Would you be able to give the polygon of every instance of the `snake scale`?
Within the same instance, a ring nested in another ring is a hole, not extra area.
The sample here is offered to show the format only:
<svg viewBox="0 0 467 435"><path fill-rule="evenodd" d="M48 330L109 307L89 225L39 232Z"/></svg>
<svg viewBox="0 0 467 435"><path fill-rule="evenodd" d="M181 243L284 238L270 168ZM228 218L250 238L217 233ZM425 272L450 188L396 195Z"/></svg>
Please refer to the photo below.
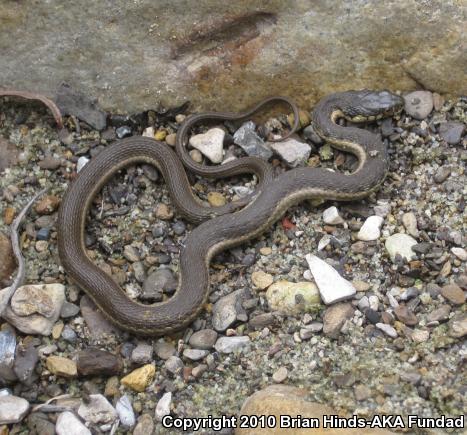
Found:
<svg viewBox="0 0 467 435"><path fill-rule="evenodd" d="M402 98L386 91L375 92L366 90L336 93L322 99L316 106L312 114L312 121L319 135L335 148L354 154L358 160L358 168L349 175L320 168L299 167L285 172L274 178L262 162L250 157L240 161L237 168L234 163L215 174L216 169L206 169L205 176L227 176L247 172L256 173L260 178L260 184L249 204L237 211L238 204L221 209L204 207L193 195L182 163L176 153L165 144L143 137L133 137L119 141L103 150L84 167L66 191L60 207L58 223L58 245L60 259L69 277L90 296L105 315L122 329L141 335L162 335L184 328L194 320L203 308L209 293L209 266L211 258L217 253L260 235L282 216L288 208L306 199L319 198L327 200L347 201L363 198L379 187L385 178L388 166L387 152L379 136L354 126L341 126L336 121L343 117L356 123L394 114L402 109ZM180 215L195 223L203 222L190 233L180 254L179 283L175 294L166 301L147 306L129 298L112 277L96 266L86 254L84 239L85 223L93 198L119 169L137 163L152 164L158 169L167 183L171 198ZM187 119L178 132L177 147L186 165L188 161L184 151L185 137L193 123L210 118L232 120L250 115L260 107L262 102L251 111L238 115L226 113L196 115ZM274 97L266 102L277 100L290 101L281 97ZM194 167L199 173L207 167ZM298 122L295 105L292 105Z"/></svg>

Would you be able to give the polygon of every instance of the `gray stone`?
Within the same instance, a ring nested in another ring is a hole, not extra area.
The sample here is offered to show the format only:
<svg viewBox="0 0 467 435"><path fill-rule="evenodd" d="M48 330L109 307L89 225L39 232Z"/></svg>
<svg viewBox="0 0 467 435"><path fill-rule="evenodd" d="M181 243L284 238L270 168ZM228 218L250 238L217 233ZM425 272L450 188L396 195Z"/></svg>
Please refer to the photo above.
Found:
<svg viewBox="0 0 467 435"><path fill-rule="evenodd" d="M138 422L133 432L133 435L145 435L152 434L154 430L154 423L152 417L148 414L143 414L138 418Z"/></svg>
<svg viewBox="0 0 467 435"><path fill-rule="evenodd" d="M14 364L14 371L19 380L24 384L31 385L34 377L34 370L39 358L37 350L30 341L27 345L23 344L19 345L16 350L16 356Z"/></svg>
<svg viewBox="0 0 467 435"><path fill-rule="evenodd" d="M397 336L398 336L396 331L391 325L383 323L376 323L376 325L375 326L382 331L387 335L392 338L397 338Z"/></svg>
<svg viewBox="0 0 467 435"><path fill-rule="evenodd" d="M414 91L404 96L405 106L405 112L411 116L417 119L421 120L427 117L431 112L433 108L433 97L431 92L427 91Z"/></svg>
<svg viewBox="0 0 467 435"><path fill-rule="evenodd" d="M60 317L64 318L68 318L73 317L79 313L79 306L76 305L72 303L65 301L63 305L60 313Z"/></svg>
<svg viewBox="0 0 467 435"><path fill-rule="evenodd" d="M0 331L0 380L3 383L8 383L16 380L16 376L14 372L13 367L15 361L16 339L16 335L13 328L8 326L4 328Z"/></svg>
<svg viewBox="0 0 467 435"><path fill-rule="evenodd" d="M258 135L255 131L255 125L252 121L248 121L241 126L233 135L234 142L238 145L250 156L254 156L262 158L267 161L273 154L271 150L264 145L264 142Z"/></svg>
<svg viewBox="0 0 467 435"><path fill-rule="evenodd" d="M133 350L131 356L131 360L136 364L140 365L149 363L152 361L153 353L153 349L152 345L144 343L139 343Z"/></svg>
<svg viewBox="0 0 467 435"><path fill-rule="evenodd" d="M55 100L63 115L73 115L98 130L104 130L106 126L106 113L99 109L95 101L91 101L90 99L73 89L67 84L62 84L59 88Z"/></svg>
<svg viewBox="0 0 467 435"><path fill-rule="evenodd" d="M215 344L215 348L218 352L228 354L228 353L237 352L249 349L250 343L250 338L247 336L234 336L230 337L220 337Z"/></svg>
<svg viewBox="0 0 467 435"><path fill-rule="evenodd" d="M180 373L183 369L184 365L182 360L179 357L175 356L170 356L166 361L164 365L167 370L171 373L175 375Z"/></svg>
<svg viewBox="0 0 467 435"><path fill-rule="evenodd" d="M202 359L206 356L207 356L209 352L208 350L196 349L185 349L183 352L183 356L193 361L197 361Z"/></svg>
<svg viewBox="0 0 467 435"><path fill-rule="evenodd" d="M174 345L165 341L162 339L155 343L154 348L156 355L161 359L166 360L176 353L176 350Z"/></svg>
<svg viewBox="0 0 467 435"><path fill-rule="evenodd" d="M100 424L113 423L116 419L118 415L114 408L103 395L99 394L91 394L89 397L89 401L81 404L77 411L80 417L86 421L93 424Z"/></svg>
<svg viewBox="0 0 467 435"><path fill-rule="evenodd" d="M113 335L118 333L118 328L109 322L104 316L98 309L94 303L89 297L85 295L81 298L80 309L83 317L88 327L91 337L95 339L100 338L106 335Z"/></svg>
<svg viewBox="0 0 467 435"><path fill-rule="evenodd" d="M103 108L132 113L162 103L171 107L190 99L194 109L239 111L275 92L296 97L306 107L318 98L338 89L385 88L413 90L419 83L425 88L444 94L466 94L465 60L460 49L465 37L464 9L455 2L436 0L430 2L397 0L393 2L380 2L367 9L364 1L352 1L311 3L304 1L286 5L280 0L265 1L257 0L218 3L205 0L197 3L195 8L186 0L155 4L150 0L105 3L88 0L63 5L62 0L34 3L2 2L0 13L3 19L0 40L3 67L0 71L0 82L3 86L55 94L57 87L65 80L84 94L97 97ZM336 41L343 28L346 36ZM362 73L355 74L356 64ZM55 41L47 45L42 41Z"/></svg>
<svg viewBox="0 0 467 435"><path fill-rule="evenodd" d="M451 168L447 166L441 166L437 171L434 176L434 181L439 184L443 183L450 175L451 173Z"/></svg>
<svg viewBox="0 0 467 435"><path fill-rule="evenodd" d="M240 289L232 293L219 299L214 305L213 308L212 323L215 330L219 332L225 331L229 327L236 321L238 316L247 313L242 306L242 300L246 298L246 292L244 289Z"/></svg>
<svg viewBox="0 0 467 435"><path fill-rule="evenodd" d="M297 140L292 138L289 138L284 141L278 142L273 142L269 144L270 148L284 160L290 167L295 167L306 162L310 155L311 147L306 143Z"/></svg>
<svg viewBox="0 0 467 435"><path fill-rule="evenodd" d="M65 287L61 284L47 284L45 285L29 285L23 286L17 289L10 302L12 306L7 306L4 315L5 319L22 332L28 334L33 334L50 335L54 324L59 318L62 306L65 300Z"/></svg>
<svg viewBox="0 0 467 435"><path fill-rule="evenodd" d="M25 416L29 409L29 405L28 401L22 398L10 395L0 396L0 425L16 423L20 422Z"/></svg>
<svg viewBox="0 0 467 435"><path fill-rule="evenodd" d="M39 412L34 412L29 414L27 418L27 425L31 432L36 433L42 435L55 435L56 433L55 426L48 418L46 414Z"/></svg>
<svg viewBox="0 0 467 435"><path fill-rule="evenodd" d="M459 143L465 130L465 124L458 122L446 122L440 124L439 129L439 134L447 143L451 145L455 145Z"/></svg>
<svg viewBox="0 0 467 435"><path fill-rule="evenodd" d="M148 276L145 280L143 284L143 291L140 298L147 300L156 299L160 296L163 291L171 293L176 289L178 285L178 281L171 270L167 268L160 268L155 271Z"/></svg>
<svg viewBox="0 0 467 435"><path fill-rule="evenodd" d="M189 344L193 347L199 349L203 349L207 350L211 349L214 345L216 341L218 336L217 332L211 329L203 329L192 334L189 340Z"/></svg>
<svg viewBox="0 0 467 435"><path fill-rule="evenodd" d="M451 337L459 338L464 337L467 333L467 314L463 313L456 316L452 318L449 322L449 332L448 332Z"/></svg>
<svg viewBox="0 0 467 435"><path fill-rule="evenodd" d="M6 169L16 164L18 160L19 149L12 143L1 137L0 140L0 175ZM0 265L0 278L1 276L1 270L2 270Z"/></svg>
<svg viewBox="0 0 467 435"><path fill-rule="evenodd" d="M57 435L92 435L90 430L75 416L75 414L69 411L65 411L58 416L55 428Z"/></svg>

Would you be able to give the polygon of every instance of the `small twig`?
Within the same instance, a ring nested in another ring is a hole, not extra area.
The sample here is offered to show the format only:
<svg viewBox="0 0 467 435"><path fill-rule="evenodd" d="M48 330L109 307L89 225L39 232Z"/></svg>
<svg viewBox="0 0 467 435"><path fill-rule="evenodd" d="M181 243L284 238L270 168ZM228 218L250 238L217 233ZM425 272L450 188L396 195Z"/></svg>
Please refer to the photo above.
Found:
<svg viewBox="0 0 467 435"><path fill-rule="evenodd" d="M44 194L48 189L46 188L35 195L25 206L14 220L10 227L10 235L13 251L17 261L18 269L16 276L11 286L5 289L0 300L0 316L2 315L10 299L18 287L24 282L25 274L25 263L21 251L19 236L19 228L23 219L37 198Z"/></svg>
<svg viewBox="0 0 467 435"><path fill-rule="evenodd" d="M35 412L39 410L44 406L49 405L51 402L62 399L66 399L72 397L72 395L70 394L63 394L52 398L41 404L37 405L34 408L33 406L32 412Z"/></svg>
<svg viewBox="0 0 467 435"><path fill-rule="evenodd" d="M4 96L8 96L19 97L32 100L36 100L40 101L47 106L52 113L57 124L58 128L63 128L63 120L62 115L59 108L53 101L46 97L40 94L24 91L10 90L6 90L0 89L0 97Z"/></svg>

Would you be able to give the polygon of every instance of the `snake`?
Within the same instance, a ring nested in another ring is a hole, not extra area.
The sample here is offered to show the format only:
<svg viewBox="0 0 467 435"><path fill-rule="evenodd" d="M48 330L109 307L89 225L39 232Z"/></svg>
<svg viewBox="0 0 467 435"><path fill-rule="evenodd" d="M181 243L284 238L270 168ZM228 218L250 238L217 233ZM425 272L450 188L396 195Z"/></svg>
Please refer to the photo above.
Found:
<svg viewBox="0 0 467 435"><path fill-rule="evenodd" d="M320 100L312 112L311 120L316 132L336 149L353 154L358 160L357 168L349 174L316 167L296 167L262 183L251 202L239 210L213 215L214 208L208 208L199 203L192 193L184 167L176 153L165 144L146 137L131 137L111 144L86 164L66 190L60 206L58 220L58 243L59 257L68 277L87 293L101 311L115 324L122 329L138 335L159 336L172 333L188 326L203 310L209 295L209 267L211 260L217 253L241 244L262 234L284 215L289 208L305 200L311 199L350 201L365 198L381 186L388 170L389 160L387 150L379 135L353 125L339 125L339 119L344 118L352 122L365 122L396 114L403 108L402 97L387 91L360 90L334 93ZM178 288L168 300L146 305L130 298L111 276L97 266L86 253L84 234L86 220L93 198L119 169L138 163L155 165L166 181L171 198L181 216L203 221L189 233L180 252ZM181 146L187 129L182 128ZM193 118L187 121L193 126ZM227 114L220 113L218 119Z"/></svg>

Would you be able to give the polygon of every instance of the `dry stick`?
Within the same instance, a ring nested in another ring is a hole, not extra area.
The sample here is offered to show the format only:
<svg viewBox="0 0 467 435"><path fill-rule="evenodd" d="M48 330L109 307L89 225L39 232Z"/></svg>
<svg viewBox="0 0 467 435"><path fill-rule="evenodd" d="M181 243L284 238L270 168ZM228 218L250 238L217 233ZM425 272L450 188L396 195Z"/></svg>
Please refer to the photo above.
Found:
<svg viewBox="0 0 467 435"><path fill-rule="evenodd" d="M4 290L0 300L0 316L2 315L10 299L18 287L24 282L25 274L25 263L21 251L19 239L19 228L23 219L37 198L44 194L49 189L45 188L34 196L26 205L14 220L10 227L10 235L13 251L18 263L18 271L12 285Z"/></svg>
<svg viewBox="0 0 467 435"><path fill-rule="evenodd" d="M59 128L63 128L63 119L60 110L54 102L48 98L40 94L25 91L21 91L4 89L0 89L0 97L4 96L8 96L19 97L32 100L36 100L40 101L48 107L52 113Z"/></svg>

